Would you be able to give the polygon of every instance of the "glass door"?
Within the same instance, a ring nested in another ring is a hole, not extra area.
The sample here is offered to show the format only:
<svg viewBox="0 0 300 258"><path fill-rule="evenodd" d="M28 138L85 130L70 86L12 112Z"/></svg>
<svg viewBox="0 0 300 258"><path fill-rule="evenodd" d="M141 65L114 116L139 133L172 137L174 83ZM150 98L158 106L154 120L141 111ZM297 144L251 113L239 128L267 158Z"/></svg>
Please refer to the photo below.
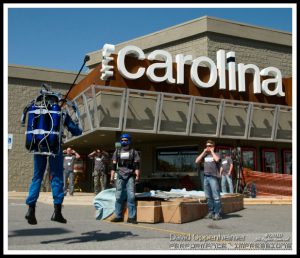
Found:
<svg viewBox="0 0 300 258"><path fill-rule="evenodd" d="M251 170L256 171L256 149L254 148L248 148L242 147L241 151L242 153L242 164L244 168L247 168Z"/></svg>
<svg viewBox="0 0 300 258"><path fill-rule="evenodd" d="M262 171L265 172L274 173L278 173L278 151L275 149L263 149L262 152Z"/></svg>
<svg viewBox="0 0 300 258"><path fill-rule="evenodd" d="M292 174L292 151L290 150L283 150L283 173L286 174Z"/></svg>

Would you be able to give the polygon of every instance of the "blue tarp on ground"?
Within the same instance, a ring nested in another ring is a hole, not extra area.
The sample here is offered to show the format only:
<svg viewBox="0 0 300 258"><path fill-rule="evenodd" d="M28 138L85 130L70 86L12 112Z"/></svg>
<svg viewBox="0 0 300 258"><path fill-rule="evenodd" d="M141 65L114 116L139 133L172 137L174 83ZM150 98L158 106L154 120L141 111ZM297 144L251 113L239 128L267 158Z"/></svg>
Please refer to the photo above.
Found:
<svg viewBox="0 0 300 258"><path fill-rule="evenodd" d="M97 220L102 220L108 217L114 212L115 208L115 203L116 199L115 196L116 188L111 188L102 191L94 197L94 202L93 202L96 209L96 211L95 216Z"/></svg>

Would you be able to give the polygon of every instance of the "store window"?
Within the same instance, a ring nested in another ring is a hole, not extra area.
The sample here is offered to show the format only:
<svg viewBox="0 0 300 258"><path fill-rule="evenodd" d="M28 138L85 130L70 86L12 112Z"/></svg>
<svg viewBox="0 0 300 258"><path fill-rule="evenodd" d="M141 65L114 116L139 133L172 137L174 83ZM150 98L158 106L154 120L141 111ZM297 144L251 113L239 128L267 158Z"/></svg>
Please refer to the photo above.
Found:
<svg viewBox="0 0 300 258"><path fill-rule="evenodd" d="M254 148L248 148L242 147L241 151L242 155L242 164L244 168L246 168L250 169L254 171L256 171L256 149Z"/></svg>
<svg viewBox="0 0 300 258"><path fill-rule="evenodd" d="M195 158L199 155L198 146L185 146L183 147L178 147L158 148L156 152L156 172L163 173L164 176L174 176L174 174L187 174L192 175L197 173L197 167L195 163Z"/></svg>
<svg viewBox="0 0 300 258"><path fill-rule="evenodd" d="M274 173L278 172L278 151L275 149L263 149L262 152L262 171L265 172Z"/></svg>
<svg viewBox="0 0 300 258"><path fill-rule="evenodd" d="M283 173L288 174L292 174L292 151L290 150L283 150Z"/></svg>

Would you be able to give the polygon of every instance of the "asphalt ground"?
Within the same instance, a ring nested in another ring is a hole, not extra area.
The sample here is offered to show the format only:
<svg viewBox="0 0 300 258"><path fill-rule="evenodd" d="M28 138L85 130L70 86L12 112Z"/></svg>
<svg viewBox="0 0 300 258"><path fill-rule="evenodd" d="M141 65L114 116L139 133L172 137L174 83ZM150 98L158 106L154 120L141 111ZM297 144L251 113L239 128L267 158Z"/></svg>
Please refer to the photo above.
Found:
<svg viewBox="0 0 300 258"><path fill-rule="evenodd" d="M119 253L163 253L172 254L205 252L225 253L230 251L252 253L256 250L266 252L275 250L289 252L292 248L292 205L245 205L243 210L225 215L219 222L208 219L202 219L187 223L181 224L159 223L155 224L139 223L135 225L124 222L120 223L114 223L95 219L95 209L92 204L82 205L76 205L76 196L65 198L66 202L62 211L64 217L68 220L66 225L50 220L54 208L51 203L38 201L36 209L37 225L29 225L24 217L27 211L24 197L14 197L8 198L8 204L7 225L7 252L23 254L32 253L71 253L106 253L110 254Z"/></svg>

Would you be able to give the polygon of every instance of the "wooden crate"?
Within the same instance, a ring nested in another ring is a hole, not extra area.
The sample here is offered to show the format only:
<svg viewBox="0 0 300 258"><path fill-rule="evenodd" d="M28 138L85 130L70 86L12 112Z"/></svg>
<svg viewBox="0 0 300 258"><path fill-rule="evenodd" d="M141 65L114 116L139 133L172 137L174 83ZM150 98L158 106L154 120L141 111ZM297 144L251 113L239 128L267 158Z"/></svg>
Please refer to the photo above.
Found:
<svg viewBox="0 0 300 258"><path fill-rule="evenodd" d="M146 223L157 223L161 222L170 223L180 224L200 219L206 216L208 212L207 204L205 198L196 199L190 198L173 198L168 201L162 201L154 200L148 201L136 201L137 209L137 222ZM221 196L222 213L226 214L233 212L238 211L244 208L243 195L239 194L227 194ZM126 222L128 217L128 210L126 207L123 214L124 216L124 222ZM105 220L111 220L115 215L114 214Z"/></svg>
<svg viewBox="0 0 300 258"><path fill-rule="evenodd" d="M226 194L221 196L221 200L222 212L225 214L241 210L244 208L243 195L241 194Z"/></svg>
<svg viewBox="0 0 300 258"><path fill-rule="evenodd" d="M180 224L200 219L204 217L205 217L208 212L207 204L205 203L201 203L196 199L181 198L177 198L169 201L163 202L162 203L162 211L163 221L166 223L171 223Z"/></svg>

